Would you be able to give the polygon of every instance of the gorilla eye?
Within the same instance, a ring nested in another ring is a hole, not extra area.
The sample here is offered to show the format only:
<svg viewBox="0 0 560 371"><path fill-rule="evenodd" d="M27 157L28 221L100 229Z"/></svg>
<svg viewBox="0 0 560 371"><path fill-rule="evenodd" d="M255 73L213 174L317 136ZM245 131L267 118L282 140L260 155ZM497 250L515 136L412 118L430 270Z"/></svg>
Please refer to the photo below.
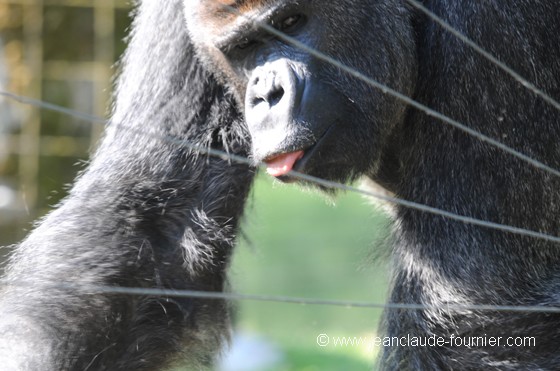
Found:
<svg viewBox="0 0 560 371"><path fill-rule="evenodd" d="M304 16L300 15L294 15L286 18L281 21L278 28L281 31L286 32L293 31L304 22Z"/></svg>
<svg viewBox="0 0 560 371"><path fill-rule="evenodd" d="M252 39L246 37L242 39L236 44L236 48L241 49L246 49L256 43L256 41Z"/></svg>

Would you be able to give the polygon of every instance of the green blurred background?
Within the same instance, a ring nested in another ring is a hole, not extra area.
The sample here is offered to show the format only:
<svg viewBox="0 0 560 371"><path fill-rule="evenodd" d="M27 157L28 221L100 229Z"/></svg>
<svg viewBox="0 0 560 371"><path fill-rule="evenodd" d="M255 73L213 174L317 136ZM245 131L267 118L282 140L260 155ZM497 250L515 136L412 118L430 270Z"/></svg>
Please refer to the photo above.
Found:
<svg viewBox="0 0 560 371"><path fill-rule="evenodd" d="M384 244L388 229L388 220L357 194L343 194L333 199L329 199L315 191L303 190L297 186L280 184L262 175L257 181L250 201L244 228L247 238L238 246L230 276L234 289L243 293L385 303L387 282L383 259L377 257ZM322 333L332 338L338 336L371 338L376 332L381 311L377 310L330 306L244 301L239 303L237 326L242 331L262 335L276 344L285 354L285 360L270 370L371 370L377 349L371 349L366 342L360 346L335 347L332 343L325 347L318 346L316 339Z"/></svg>
<svg viewBox="0 0 560 371"><path fill-rule="evenodd" d="M387 283L386 263L381 257L388 229L388 220L362 197L355 194L343 194L330 198L315 191L292 185L283 185L262 174L257 180L249 201L239 244L230 273L232 291L249 294L382 303L386 299ZM114 63L125 48L123 39L130 21L128 2L115 0L0 0L0 89L53 103L86 113L105 117L109 103ZM236 302L234 354L223 370L371 370L377 350L368 346L367 339L376 334L381 310L245 300ZM60 114L41 110L0 97L0 246L8 246L23 238L35 220L44 214L64 196L68 185L83 166L103 127ZM321 333L334 337L362 337L366 342L358 346L319 346L316 339ZM10 250L4 247L0 252L0 262Z"/></svg>

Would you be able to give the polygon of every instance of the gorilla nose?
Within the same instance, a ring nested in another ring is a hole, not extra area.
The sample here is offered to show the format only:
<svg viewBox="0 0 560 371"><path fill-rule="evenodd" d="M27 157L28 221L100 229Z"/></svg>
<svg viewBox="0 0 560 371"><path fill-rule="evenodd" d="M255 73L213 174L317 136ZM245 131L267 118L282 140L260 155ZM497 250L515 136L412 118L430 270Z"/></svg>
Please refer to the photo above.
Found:
<svg viewBox="0 0 560 371"><path fill-rule="evenodd" d="M280 102L284 94L284 90L281 78L275 71L268 71L267 76L255 76L251 92L252 94L251 103L255 106L259 104L267 104L269 109L270 109Z"/></svg>
<svg viewBox="0 0 560 371"><path fill-rule="evenodd" d="M299 106L303 89L303 85L299 80L289 62L285 60L278 60L255 69L251 77L247 88L245 104L246 119L251 131L258 131L276 128L287 125L292 121L293 117Z"/></svg>

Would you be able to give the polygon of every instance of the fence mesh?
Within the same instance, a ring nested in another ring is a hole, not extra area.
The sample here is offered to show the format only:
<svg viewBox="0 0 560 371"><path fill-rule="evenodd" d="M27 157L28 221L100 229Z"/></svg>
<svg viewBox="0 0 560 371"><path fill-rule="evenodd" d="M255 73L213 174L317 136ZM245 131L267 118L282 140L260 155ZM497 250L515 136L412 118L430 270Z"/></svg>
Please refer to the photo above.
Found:
<svg viewBox="0 0 560 371"><path fill-rule="evenodd" d="M31 97L99 116L106 116L111 94L111 78L114 73L114 63L125 48L124 35L129 24L130 2L122 0L0 0L0 88ZM63 115L8 101L0 97L0 246L16 242L23 237L30 223L63 197L63 185L69 183L83 166L79 165L88 155L100 134L101 126Z"/></svg>

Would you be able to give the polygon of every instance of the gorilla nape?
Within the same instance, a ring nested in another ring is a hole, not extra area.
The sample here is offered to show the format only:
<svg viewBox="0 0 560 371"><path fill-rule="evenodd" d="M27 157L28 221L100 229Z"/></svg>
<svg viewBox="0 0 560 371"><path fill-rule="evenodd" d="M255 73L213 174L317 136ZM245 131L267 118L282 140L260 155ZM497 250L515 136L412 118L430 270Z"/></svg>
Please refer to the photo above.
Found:
<svg viewBox="0 0 560 371"><path fill-rule="evenodd" d="M16 249L6 277L14 284L5 287L0 306L0 358L9 370L157 370L180 362L194 369L209 367L228 332L228 303L214 300L88 295L89 284L224 291L226 270L255 168L205 156L165 140L161 137L185 138L202 146L221 149L267 163L269 173L289 182L292 169L329 180L349 181L366 176L402 198L471 217L556 235L560 229L560 179L443 123L358 80L258 26L262 23L273 27L445 115L553 167L560 168L560 112L402 0L355 1L283 0L169 0L140 2L130 45L124 59L111 127L88 169L82 174L66 200ZM551 242L466 224L395 205L392 303L426 304L425 310L386 310L385 332L388 336L491 337L536 337L535 347L493 346L489 343L468 347L385 347L379 366L385 370L484 369L559 369L560 314L445 309L463 304L560 306L560 246ZM423 4L554 98L560 99L560 9L554 1L494 0L476 2L424 0ZM52 287L70 279L75 290Z"/></svg>

